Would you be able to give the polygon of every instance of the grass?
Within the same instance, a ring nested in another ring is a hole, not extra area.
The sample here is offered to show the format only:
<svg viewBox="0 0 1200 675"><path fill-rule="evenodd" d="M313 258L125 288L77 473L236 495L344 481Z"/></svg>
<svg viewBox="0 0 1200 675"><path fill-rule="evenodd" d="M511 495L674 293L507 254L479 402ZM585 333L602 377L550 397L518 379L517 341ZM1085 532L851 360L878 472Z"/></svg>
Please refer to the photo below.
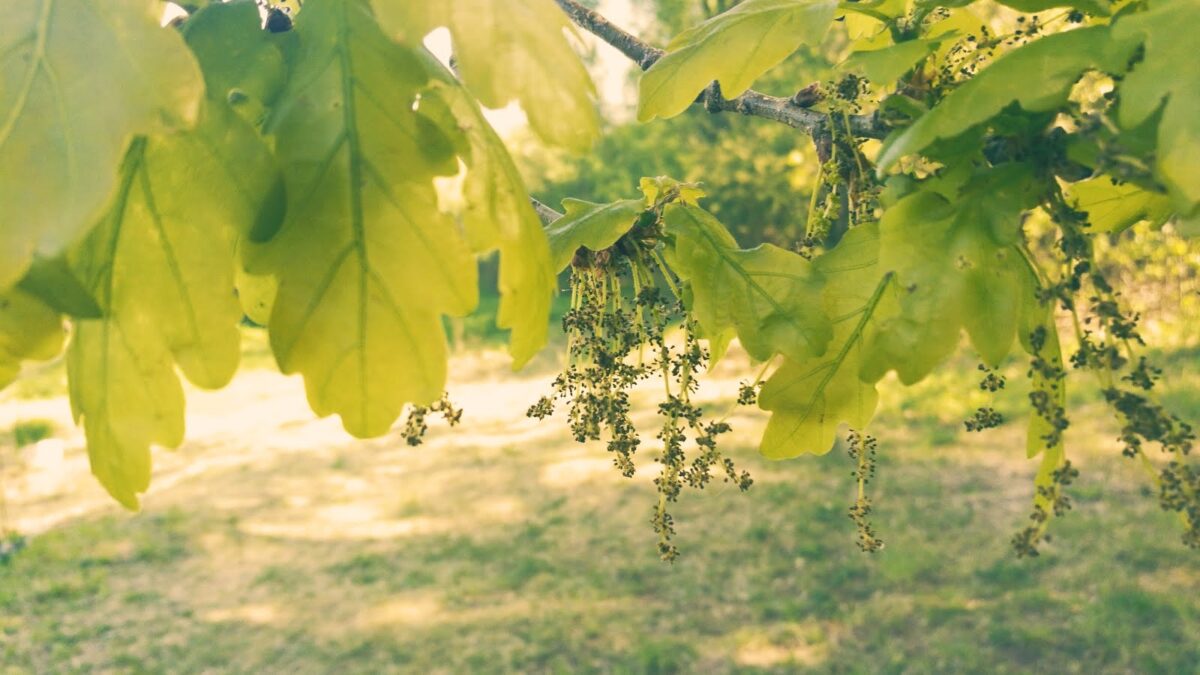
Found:
<svg viewBox="0 0 1200 675"><path fill-rule="evenodd" d="M46 420L25 420L15 424L9 433L13 444L18 449L33 445L52 436L55 429L54 423Z"/></svg>
<svg viewBox="0 0 1200 675"><path fill-rule="evenodd" d="M1006 541L1027 517L1035 462L1023 460L1023 430L1013 422L982 436L961 433L961 420L978 401L970 363L947 367L907 394L885 387L885 411L874 426L881 440L875 524L888 546L873 557L858 552L846 510L852 495L849 460L840 448L826 457L770 464L751 448L762 419L736 416L732 452L757 480L748 495L719 484L702 495L687 494L676 510L682 559L673 566L658 562L648 521L653 489L646 479L622 480L597 447L575 446L562 426L531 438L501 427L475 429L487 442L458 441L473 430L435 431L426 447L410 449L397 438L298 452L267 452L250 464L214 468L153 496L144 512L133 517L111 508L66 522L29 539L27 547L0 564L0 672L699 672L958 673L963 672L1200 673L1200 557L1179 545L1176 521L1160 511L1135 468L1119 457L1108 413L1095 405L1093 385L1075 387L1069 443L1083 474L1071 490L1077 509L1052 525L1054 539L1035 560L1016 560ZM1200 410L1200 376L1194 351L1160 355L1168 370L1162 390L1170 407L1194 419ZM1018 364L1010 366L1011 384L994 403L1013 414L1023 401ZM200 443L196 459L223 451Z"/></svg>

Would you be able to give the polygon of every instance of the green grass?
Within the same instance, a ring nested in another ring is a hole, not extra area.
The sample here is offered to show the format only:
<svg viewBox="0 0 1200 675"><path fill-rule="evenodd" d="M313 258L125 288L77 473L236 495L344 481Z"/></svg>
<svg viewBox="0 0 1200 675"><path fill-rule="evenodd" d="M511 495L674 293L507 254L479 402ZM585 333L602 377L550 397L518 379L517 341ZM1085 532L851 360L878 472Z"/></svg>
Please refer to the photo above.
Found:
<svg viewBox="0 0 1200 675"><path fill-rule="evenodd" d="M55 430L55 423L45 420L36 419L17 422L7 433L0 434L0 439L11 440L12 444L18 449L33 445L52 436Z"/></svg>
<svg viewBox="0 0 1200 675"><path fill-rule="evenodd" d="M324 457L282 453L235 473L199 476L194 487L160 494L140 516L108 513L72 521L34 538L0 567L0 660L6 672L461 672L1200 673L1200 556L1180 546L1176 521L1160 511L1135 468L1119 456L1107 412L1087 400L1095 385L1080 385L1074 395L1070 452L1084 473L1071 490L1077 508L1052 526L1053 540L1037 559L1015 559L1007 540L1027 517L1034 463L1023 459L1022 429L1015 422L982 436L961 432L961 420L977 402L969 362L950 366L902 397L889 386L883 397L892 404L874 426L881 440L875 524L888 546L875 556L858 552L846 510L852 495L849 461L840 447L828 456L770 464L750 448L756 423L738 417L734 453L757 481L745 496L721 484L701 495L686 494L676 510L682 558L674 566L658 562L648 521L653 486L601 470L564 483L546 478L564 458L603 458L602 448L575 449L564 432L517 445L402 449L395 441L349 444ZM304 525L329 498L321 480L362 479L348 503L370 505L383 521L415 524L397 533L354 538ZM1176 409L1195 418L1200 379L1195 352L1162 356L1169 367L1162 388ZM1010 385L996 400L1001 409L1016 411L1024 396L1016 363ZM258 496L253 506L222 506L223 499ZM312 509L286 506L298 494L312 498ZM295 526L281 533L252 527L264 522ZM393 460L401 470L380 473Z"/></svg>
<svg viewBox="0 0 1200 675"><path fill-rule="evenodd" d="M67 526L38 538L0 570L0 657L13 670L83 672L98 668L162 671L312 672L457 671L785 672L804 666L820 672L1193 672L1200 660L1197 558L1171 541L1171 525L1146 500L1122 499L1101 513L1084 508L1063 521L1058 542L1036 561L1014 560L1003 539L1020 516L1019 505L1005 503L1001 482L982 469L955 462L951 473L920 456L910 463L885 466L879 527L890 543L883 553L868 557L854 549L843 511L845 466L834 462L756 467L761 484L749 497L723 492L692 500L680 509L685 557L672 567L655 560L644 523L646 491L616 483L579 501L531 492L528 522L386 542L258 542L279 553L247 582L224 568L256 559L235 547L209 549L201 542L226 537L230 524L202 505L132 518L113 516ZM204 613L215 595L227 606L274 606L279 621ZM391 602L402 610L393 624L342 620ZM983 488L961 500L949 495L968 478ZM511 467L484 466L484 475L510 474ZM480 488L511 490L510 485L490 484Z"/></svg>
<svg viewBox="0 0 1200 675"><path fill-rule="evenodd" d="M707 672L907 672L1200 673L1200 556L1180 546L1176 521L1159 510L1140 474L1114 447L1115 432L1094 380L1076 376L1071 380L1069 452L1084 473L1069 492L1077 508L1052 526L1053 540L1036 560L1016 560L1006 542L1028 515L1035 462L1023 460L1024 362L1007 364L1008 387L993 396L977 390L973 364L963 356L908 391L888 384L873 431L881 438L874 523L888 547L872 557L858 552L846 510L852 494L845 451L780 463L764 462L751 448L762 417L737 418L732 452L757 480L746 496L719 484L704 495L686 494L675 512L683 558L673 566L658 562L648 521L653 487L602 470L561 485L545 477L563 458L604 459L602 448L577 449L564 431L522 443L409 449L393 440L342 445L321 458L286 453L265 457L250 469L203 475L150 501L147 511L134 517L113 510L73 520L0 551L0 672ZM322 480L368 480L358 497L385 521L415 524L400 534L348 539L304 525L328 498ZM1167 408L1194 422L1200 417L1200 348L1151 354L1166 374L1157 391ZM460 347L501 344L505 336L494 328L495 299L485 297L479 312L447 327ZM987 434L966 434L961 422L975 406L993 405L1012 421ZM53 364L33 373L24 391L36 398L61 394L61 368ZM243 368L273 367L264 332L247 328ZM14 446L28 445L56 433L51 423L30 419L4 433ZM260 522L288 522L299 535L273 534L252 527ZM509 503L513 516L496 519L482 506ZM286 506L297 495L315 503L307 510Z"/></svg>

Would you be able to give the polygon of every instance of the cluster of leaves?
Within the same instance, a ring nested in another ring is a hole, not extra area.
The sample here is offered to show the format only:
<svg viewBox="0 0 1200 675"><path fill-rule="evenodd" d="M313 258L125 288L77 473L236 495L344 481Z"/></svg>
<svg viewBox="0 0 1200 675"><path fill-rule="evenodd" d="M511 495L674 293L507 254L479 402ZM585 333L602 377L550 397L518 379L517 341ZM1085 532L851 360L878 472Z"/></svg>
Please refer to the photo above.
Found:
<svg viewBox="0 0 1200 675"><path fill-rule="evenodd" d="M1035 552L1049 519L1070 507L1064 491L1075 473L1065 453L1067 377L1057 319L1059 309L1075 316L1079 351L1071 359L1108 379L1121 378L1137 323L1110 285L1095 274L1094 237L1116 233L1144 220L1190 232L1200 211L1194 188L1200 173L1177 158L1200 134L1176 116L1198 87L1168 73L1173 30L1197 9L1185 0L1152 0L1130 4L1114 15L1107 3L1081 3L1049 20L1037 15L987 22L958 3L861 2L838 9L818 0L747 0L676 36L640 82L639 118L672 117L713 92L734 99L798 46L818 43L840 10L852 41L838 77L798 92L790 105L823 114L812 133L822 163L800 250L812 264L778 255L767 268L741 265L752 288L757 274L807 280L788 301L805 312L780 311L770 330L726 316L749 303L730 293L715 312L704 280L721 278L726 289L739 287L722 273L725 261L751 253L709 234L712 253L688 273L688 232L717 230L693 210L666 214L666 223L686 223L667 255L692 293L688 307L718 357L728 336L736 333L756 360L783 359L756 396L760 407L773 413L760 449L771 458L829 451L839 422L864 429L875 409L874 383L893 370L906 385L922 380L955 349L964 330L988 369L1000 365L1018 342L1031 358L1029 456L1043 456L1035 482L1033 526L1013 539L1019 554ZM1188 543L1195 539L1195 474L1183 460L1192 444L1191 428L1145 398L1106 387L1106 397L1124 421L1123 443L1155 441L1174 457L1165 469L1154 469L1164 508L1182 513ZM880 148L867 148L849 119L872 108L870 120L891 130ZM1036 247L1025 229L1031 219L1051 222L1053 247ZM1004 423L993 407L983 407L965 425L972 431ZM1047 7L1017 0L1014 9L1033 12ZM797 328L781 342L768 337L785 328ZM994 391L1002 382L989 376L982 387ZM1122 376L1133 383L1147 380L1136 372ZM745 46L743 59L729 56Z"/></svg>
<svg viewBox="0 0 1200 675"><path fill-rule="evenodd" d="M590 144L598 128L590 79L562 32L567 19L550 0L499 1L310 0L294 15L248 1L188 4L191 14L161 28L159 6L138 0L72 3L20 0L6 8L0 42L0 306L0 384L11 382L23 360L52 358L64 346L63 314L72 317L68 367L72 408L86 431L93 471L113 496L132 509L149 483L151 444L175 448L184 438L184 399L176 368L198 387L226 385L237 367L243 313L267 327L281 371L303 374L314 412L340 415L347 430L360 437L386 433L407 404L423 410L443 394L447 356L441 315L469 313L477 302L475 256L500 250L500 326L510 330L513 361L522 365L544 344L554 281L546 239L516 168L479 107L522 101L537 132L549 142L580 149ZM434 179L461 172L469 206L458 223L439 210ZM425 50L420 38L439 25L453 33L459 72L452 73Z"/></svg>

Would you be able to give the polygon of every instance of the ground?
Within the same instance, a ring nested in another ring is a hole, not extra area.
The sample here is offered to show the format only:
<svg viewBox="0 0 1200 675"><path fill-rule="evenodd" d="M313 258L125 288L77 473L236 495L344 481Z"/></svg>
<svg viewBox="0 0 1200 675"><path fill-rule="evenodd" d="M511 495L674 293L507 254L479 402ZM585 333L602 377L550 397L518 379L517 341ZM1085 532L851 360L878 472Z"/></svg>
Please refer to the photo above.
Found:
<svg viewBox="0 0 1200 675"><path fill-rule="evenodd" d="M1053 540L1036 559L1017 560L1007 542L1029 513L1035 462L1024 458L1021 420L982 435L963 433L961 421L984 394L974 389L972 363L956 362L910 393L886 384L882 414L872 428L880 438L876 526L887 547L875 556L859 553L846 511L852 496L849 460L840 447L827 456L772 463L757 457L753 445L765 419L755 412L737 412L729 448L756 481L746 495L722 483L685 496L676 511L682 557L673 566L658 561L649 524L653 450L644 450L645 471L623 480L600 447L571 442L563 419L537 424L522 415L548 384L555 356L549 355L526 376L508 374L503 356L488 350L455 357L450 391L467 412L457 430L434 425L424 446L409 448L398 434L367 442L349 439L333 419L313 420L298 380L259 369L267 360L252 343L246 371L223 393L189 392L189 441L177 452L156 451L154 484L140 514L124 513L94 484L52 367L0 399L0 431L45 428L52 439L15 451L14 432L3 446L8 527L26 536L27 546L0 564L0 672L799 672L1200 672L1200 554L1181 547L1177 522L1159 510L1138 469L1119 456L1110 417L1086 387L1072 396L1071 455L1083 474L1070 491L1077 508L1053 526ZM1167 354L1166 403L1195 420L1200 409L1200 377L1195 350ZM704 393L718 414L726 410L743 366L734 357ZM1014 362L999 408L1018 413L1023 366ZM645 397L642 420L653 418Z"/></svg>

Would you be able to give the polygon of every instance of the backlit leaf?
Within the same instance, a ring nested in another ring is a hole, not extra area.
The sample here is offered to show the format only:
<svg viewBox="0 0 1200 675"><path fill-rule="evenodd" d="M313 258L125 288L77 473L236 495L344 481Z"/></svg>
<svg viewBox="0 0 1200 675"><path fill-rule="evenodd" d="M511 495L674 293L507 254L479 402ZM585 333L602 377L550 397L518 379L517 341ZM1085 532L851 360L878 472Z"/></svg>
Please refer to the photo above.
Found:
<svg viewBox="0 0 1200 675"><path fill-rule="evenodd" d="M1075 208L1086 213L1091 232L1119 233L1145 219L1157 225L1163 223L1172 213L1170 202L1165 195L1151 192L1129 183L1119 184L1106 177L1098 177L1071 184L1067 190L1067 198Z"/></svg>
<svg viewBox="0 0 1200 675"><path fill-rule="evenodd" d="M551 261L549 244L540 220L533 208L525 184L502 141L485 119L478 105L442 65L426 55L425 62L435 75L435 81L423 96L421 110L428 113L435 100L442 104L454 131L466 138L466 147L460 151L467 169L463 190L465 201L463 223L473 252L484 253L498 248L500 252L498 284L501 297L497 318L498 327L511 330L510 349L515 368L521 367L546 344L550 309L556 277Z"/></svg>
<svg viewBox="0 0 1200 675"><path fill-rule="evenodd" d="M174 160L170 152L151 151L146 139L138 139L126 159L120 188L109 213L72 255L72 265L105 312L102 319L77 321L67 360L70 399L76 421L85 428L92 471L112 496L128 508L138 508L138 495L149 487L152 444L175 448L182 442L184 429L184 398L169 346L170 340L197 379L218 387L230 378L238 360L237 306L231 294L232 280L223 288L212 283L233 275L232 232L222 235L223 223L212 231L187 218L180 218L174 206L196 196L186 191L173 193L159 179L155 169Z"/></svg>
<svg viewBox="0 0 1200 675"><path fill-rule="evenodd" d="M184 37L200 62L209 96L227 102L252 123L261 123L267 107L276 99L284 83L286 72L281 52L261 27L261 18L256 3L250 0L238 0L231 2L210 4L196 13L183 24Z"/></svg>
<svg viewBox="0 0 1200 675"><path fill-rule="evenodd" d="M252 126L232 110L221 87L212 83L195 129L136 141L123 166L121 189L102 222L71 256L72 274L103 309L102 319L78 321L68 358L70 394L75 416L85 427L93 473L118 501L133 509L150 482L150 446L176 447L183 439L184 400L175 365L194 383L205 388L220 388L229 382L239 362L241 309L234 293L235 241L239 235L262 240L277 230L282 214L283 187L274 159ZM228 28L223 21L209 20L192 27L187 38L201 63L211 63L221 44L209 37ZM198 15L245 21L258 17L245 4L210 7Z"/></svg>
<svg viewBox="0 0 1200 675"><path fill-rule="evenodd" d="M823 353L832 333L831 325L821 308L821 280L807 260L795 253L767 244L748 250L739 249L732 237L712 215L696 206L672 204L664 211L664 220L668 231L674 238L670 260L672 268L690 287L692 295L691 309L706 335L719 335L732 328L750 355L757 360L766 360L778 353L799 361Z"/></svg>
<svg viewBox="0 0 1200 675"><path fill-rule="evenodd" d="M374 5L381 25L393 34L405 36L412 44L438 26L448 27L453 38L454 55L463 80L484 106L500 109L513 100L519 101L534 130L547 142L580 151L587 149L599 133L599 121L594 102L594 87L585 67L568 42L565 32L572 29L565 14L550 0L375 0Z"/></svg>
<svg viewBox="0 0 1200 675"><path fill-rule="evenodd" d="M52 258L96 222L115 187L118 165L133 136L162 129L168 124L189 125L195 118L204 86L197 66L176 31L160 28L161 4L144 0L78 0L70 3L47 0L10 0L4 3L0 36L0 290L8 288L24 275L35 253Z"/></svg>
<svg viewBox="0 0 1200 675"><path fill-rule="evenodd" d="M668 118L683 112L712 81L719 81L723 97L734 98L745 92L755 80L805 44L815 45L821 41L833 19L837 3L831 0L745 0L729 10L677 35L667 47L667 54L642 75L639 87L638 120L645 122L657 117Z"/></svg>
<svg viewBox="0 0 1200 675"><path fill-rule="evenodd" d="M985 362L995 366L1007 354L1016 335L1019 283L1016 250L996 240L987 222L981 221L970 208L959 208L935 192L923 190L910 195L885 212L880 224L881 242L880 266L896 275L893 290L901 310L881 324L871 338L861 374L865 380L875 381L894 368L904 384L912 384L922 379L957 347L964 326ZM1006 217L1018 223L1021 207L997 203L995 217Z"/></svg>
<svg viewBox="0 0 1200 675"><path fill-rule="evenodd" d="M854 52L837 67L844 72L853 72L861 74L873 83L887 88L897 79L936 49L941 41L917 39L903 42L878 49Z"/></svg>
<svg viewBox="0 0 1200 675"><path fill-rule="evenodd" d="M212 185L228 191L223 198L237 200L230 213L239 219L232 222L238 233L257 243L270 239L280 229L286 207L286 192L280 169L271 151L256 130L267 105L274 101L285 77L281 53L260 28L257 6L250 1L212 4L201 10L185 24L185 38L204 71L207 93L204 124L199 125L194 136L213 171L220 170Z"/></svg>
<svg viewBox="0 0 1200 675"><path fill-rule="evenodd" d="M851 230L834 249L816 259L813 265L824 278L837 281L826 284L822 297L822 310L833 319L833 337L824 355L800 360L786 359L781 367L764 383L759 399L759 407L772 413L760 446L761 454L772 459L784 459L806 454L823 455L832 448L839 423L845 422L856 428L864 428L873 416L878 398L874 383L863 382L859 377L866 333L879 317L892 312L886 290L891 284L890 277L882 274L878 264L879 234L877 225L867 224Z"/></svg>
<svg viewBox="0 0 1200 675"><path fill-rule="evenodd" d="M1113 35L1119 39L1144 39L1144 58L1134 66L1119 88L1120 96L1119 120L1125 128L1134 128L1162 106L1162 116L1158 129L1158 143L1155 166L1159 175L1169 188L1179 211L1189 213L1200 204L1200 122L1196 115L1200 107L1200 62L1195 55L1195 33L1200 21L1200 4L1194 0L1153 0L1147 11L1126 15L1114 24Z"/></svg>
<svg viewBox="0 0 1200 675"><path fill-rule="evenodd" d="M65 336L62 319L58 313L37 298L17 288L0 294L0 390L14 381L19 373L23 360L48 360L54 357L61 351Z"/></svg>
<svg viewBox="0 0 1200 675"><path fill-rule="evenodd" d="M878 158L879 171L884 171L902 157L922 151L936 140L952 138L988 120L1016 101L1026 111L1039 112L1053 110L1065 103L1072 87L1084 72L1095 69L1111 73L1122 72L1133 45L1109 39L1107 26L1096 26L1046 36L1002 56L952 92L928 113L889 139Z"/></svg>
<svg viewBox="0 0 1200 675"><path fill-rule="evenodd" d="M551 268L557 272L566 269L578 249L583 248L594 251L599 251L609 248L631 229L645 209L642 199L621 200L608 204L597 204L575 199L565 199L562 203L565 213L563 217L550 225L546 231L549 239L551 254Z"/></svg>
<svg viewBox="0 0 1200 675"><path fill-rule="evenodd" d="M346 429L359 438L386 434L406 403L427 404L440 396L445 386L447 350L441 316L467 314L477 303L477 268L467 244L452 221L439 212L432 177L457 173L453 146L436 125L414 109L417 94L428 82L426 71L414 52L391 41L379 28L364 1L309 0L296 20L297 49L289 54L290 78L268 125L288 181L288 211L281 233L267 245L246 249L250 272L275 276L279 284L270 319L271 345L282 372L303 374L311 407L319 415L339 414Z"/></svg>

